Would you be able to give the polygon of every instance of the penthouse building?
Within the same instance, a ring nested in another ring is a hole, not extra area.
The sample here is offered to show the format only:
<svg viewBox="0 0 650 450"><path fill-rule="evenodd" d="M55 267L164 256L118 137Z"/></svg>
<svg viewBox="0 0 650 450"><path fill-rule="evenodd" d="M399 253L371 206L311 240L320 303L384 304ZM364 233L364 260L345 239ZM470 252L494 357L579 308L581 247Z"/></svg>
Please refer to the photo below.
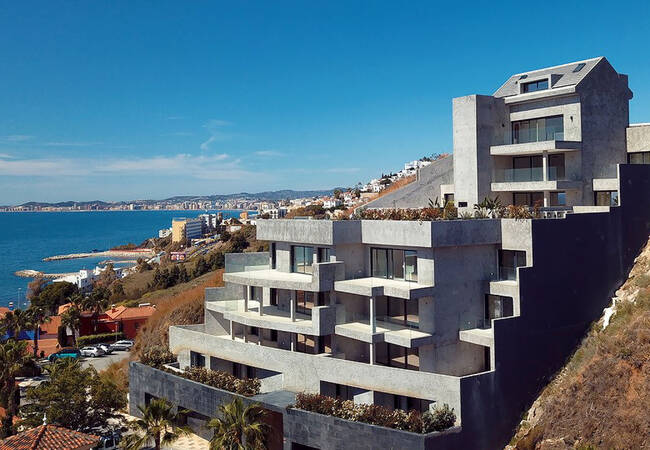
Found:
<svg viewBox="0 0 650 450"><path fill-rule="evenodd" d="M626 275L650 230L650 165L643 164L650 149L650 126L628 126L628 103L632 96L626 75L618 74L603 57L511 76L492 96L470 96L454 99L454 155L421 168L417 181L368 205L372 208L422 208L437 196L454 201L461 211L469 211L485 197L497 197L505 204L540 206L544 218L417 221L381 220L257 220L257 239L270 241L270 252L226 255L225 287L206 289L204 324L170 327L170 349L177 355L180 367L200 366L262 380L262 393L252 398L274 413L280 437L269 446L289 448L495 448L507 443L521 414L547 380L564 362L590 323L596 319ZM457 426L443 433L416 434L359 423L289 408L297 392L310 392L398 409L426 411L446 403L457 413ZM199 422L214 414L218 403L232 394L197 386L192 382L133 362L131 369L131 409L153 397L164 397L195 412Z"/></svg>

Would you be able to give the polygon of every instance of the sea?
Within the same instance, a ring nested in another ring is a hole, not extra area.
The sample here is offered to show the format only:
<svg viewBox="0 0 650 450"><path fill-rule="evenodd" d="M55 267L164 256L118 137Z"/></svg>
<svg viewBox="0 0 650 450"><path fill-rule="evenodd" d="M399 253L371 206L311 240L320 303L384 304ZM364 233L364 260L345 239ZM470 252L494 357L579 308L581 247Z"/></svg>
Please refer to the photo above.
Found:
<svg viewBox="0 0 650 450"><path fill-rule="evenodd" d="M56 255L106 250L119 245L130 243L139 244L150 237L158 237L158 230L171 227L172 217L194 217L204 213L223 213L224 218L239 217L240 210L201 210L181 211L163 210L145 211L20 212L0 213L0 306L7 306L12 301L16 307L24 306L27 286L31 279L14 276L15 271L31 269L47 273L67 273L86 268L91 269L107 257L98 257L42 262L43 258Z"/></svg>

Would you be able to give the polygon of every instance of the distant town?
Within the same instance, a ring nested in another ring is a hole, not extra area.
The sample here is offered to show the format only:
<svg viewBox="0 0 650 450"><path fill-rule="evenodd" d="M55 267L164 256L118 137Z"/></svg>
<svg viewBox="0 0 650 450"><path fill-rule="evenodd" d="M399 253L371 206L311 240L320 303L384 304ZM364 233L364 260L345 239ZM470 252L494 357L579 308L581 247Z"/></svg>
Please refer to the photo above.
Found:
<svg viewBox="0 0 650 450"><path fill-rule="evenodd" d="M69 201L56 203L32 202L11 206L0 206L0 212L56 212L79 211L125 211L148 210L239 210L256 211L274 218L283 217L292 210L313 205L321 205L324 209L333 211L359 207L379 196L384 191L397 183L402 185L414 180L418 170L447 155L443 153L421 158L405 163L403 168L398 171L384 174L365 183L358 183L352 187L325 190L301 191L287 190L256 193L244 193L224 195L198 196L181 196L160 200L139 200L112 202L99 201L87 201L83 202Z"/></svg>

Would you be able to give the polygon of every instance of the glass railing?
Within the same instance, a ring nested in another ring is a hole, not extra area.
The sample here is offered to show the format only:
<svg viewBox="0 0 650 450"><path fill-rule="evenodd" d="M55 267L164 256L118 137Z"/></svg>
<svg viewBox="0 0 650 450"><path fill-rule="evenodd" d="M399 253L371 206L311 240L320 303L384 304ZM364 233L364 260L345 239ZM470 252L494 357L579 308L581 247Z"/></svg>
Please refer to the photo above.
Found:
<svg viewBox="0 0 650 450"><path fill-rule="evenodd" d="M249 264L229 263L227 267L227 273L240 272L244 272L264 270L270 270L270 264Z"/></svg>
<svg viewBox="0 0 650 450"><path fill-rule="evenodd" d="M461 331L473 329L489 329L491 326L491 320L489 319L482 318L480 319L461 320L459 324L459 328Z"/></svg>
<svg viewBox="0 0 650 450"><path fill-rule="evenodd" d="M566 180L565 167L563 166L550 166L552 167L548 167L548 180L553 181L559 181Z"/></svg>
<svg viewBox="0 0 650 450"><path fill-rule="evenodd" d="M563 131L556 131L556 129L542 129L538 129L538 133L525 135L521 133L519 136L514 136L510 134L495 136L492 143L493 146L531 143L545 141L560 141L564 140L564 135Z"/></svg>
<svg viewBox="0 0 650 450"><path fill-rule="evenodd" d="M500 266L499 269L499 280L512 280L516 281L517 279L517 272L516 268L512 267L504 266Z"/></svg>
<svg viewBox="0 0 650 450"><path fill-rule="evenodd" d="M535 167L533 168L516 168L496 169L494 179L495 182L520 182L543 181L543 167Z"/></svg>

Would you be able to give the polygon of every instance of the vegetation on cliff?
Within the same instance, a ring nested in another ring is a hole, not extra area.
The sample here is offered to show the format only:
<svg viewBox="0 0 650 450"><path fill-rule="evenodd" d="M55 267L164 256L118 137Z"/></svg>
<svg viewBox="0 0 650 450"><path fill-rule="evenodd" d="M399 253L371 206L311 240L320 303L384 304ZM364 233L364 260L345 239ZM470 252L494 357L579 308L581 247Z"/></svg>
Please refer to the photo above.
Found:
<svg viewBox="0 0 650 450"><path fill-rule="evenodd" d="M628 279L616 293L612 306L606 309L602 318L595 323L567 364L541 394L527 413L509 447L517 449L612 448L650 448L650 416L647 412L650 401L650 240L637 260Z"/></svg>

